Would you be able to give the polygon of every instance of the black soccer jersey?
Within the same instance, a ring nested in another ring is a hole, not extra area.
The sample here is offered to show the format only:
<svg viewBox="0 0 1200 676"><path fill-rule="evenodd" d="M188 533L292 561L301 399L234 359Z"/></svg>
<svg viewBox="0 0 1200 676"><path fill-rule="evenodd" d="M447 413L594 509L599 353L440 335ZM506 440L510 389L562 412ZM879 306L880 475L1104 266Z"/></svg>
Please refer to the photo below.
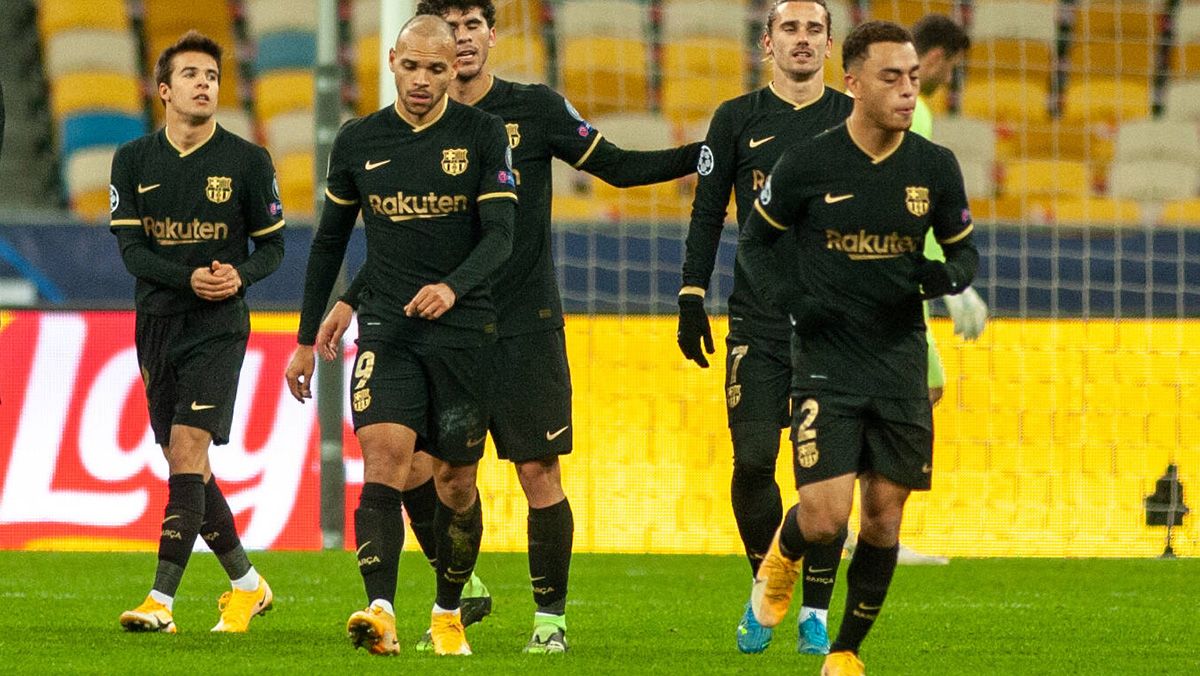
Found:
<svg viewBox="0 0 1200 676"><path fill-rule="evenodd" d="M686 255L683 267L683 286L707 289L712 275L731 190L734 194L737 222L744 225L754 198L762 187L771 168L786 149L843 122L852 110L852 98L827 87L819 98L803 106L781 97L771 85L723 103L714 114L698 164L698 178L686 246ZM778 338L786 341L790 335L789 323L781 311L759 296L747 279L740 262L735 262L733 290L729 300L730 331ZM820 169L831 160L814 155L810 160Z"/></svg>
<svg viewBox="0 0 1200 676"><path fill-rule="evenodd" d="M946 248L947 262L961 275L959 288L965 287L973 277L978 257L970 238L973 227L958 163L951 152L914 134L905 133L896 149L883 157L870 157L852 138L845 123L785 152L768 178L743 233L739 256L751 271L753 283L766 298L795 288L844 313L846 319L800 341L794 353L796 385L884 397L926 397L926 339L921 296L910 275L921 259L927 230ZM772 229L794 239L798 257L789 279L777 277L761 246L747 246Z"/></svg>
<svg viewBox="0 0 1200 676"><path fill-rule="evenodd" d="M160 316L184 312L210 302L197 297L189 285L194 269L207 266L214 260L235 265L242 279L242 290L274 271L282 260L284 219L271 159L266 150L215 125L211 138L183 153L170 140L165 129L120 146L112 160L110 194L111 214L110 228L119 238L123 260L136 278L136 309L141 312ZM249 254L249 239L255 242L255 254Z"/></svg>
<svg viewBox="0 0 1200 676"><path fill-rule="evenodd" d="M359 205L365 226L368 256L364 267L365 286L360 305L360 323L370 328L378 322L387 334L399 340L451 346L480 345L495 339L496 315L487 281L457 277L483 235L478 205L491 200L516 200L514 180L503 123L494 116L444 98L440 116L419 127L413 127L391 106L345 124L333 144L329 162L327 197L338 205ZM435 321L405 316L403 309L423 286L441 282L448 284L456 294L455 306ZM339 266L354 221L343 222L344 232L318 232L317 239L334 238L341 246L325 251L315 240L310 266ZM307 293L300 335L301 343L312 343L330 289Z"/></svg>

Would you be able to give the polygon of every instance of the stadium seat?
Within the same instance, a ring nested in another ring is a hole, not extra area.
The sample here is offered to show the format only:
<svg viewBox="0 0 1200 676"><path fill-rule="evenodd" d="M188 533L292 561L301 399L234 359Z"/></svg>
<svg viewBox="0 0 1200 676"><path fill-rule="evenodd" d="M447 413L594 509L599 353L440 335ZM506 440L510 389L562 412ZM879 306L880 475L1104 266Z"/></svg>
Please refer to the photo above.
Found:
<svg viewBox="0 0 1200 676"><path fill-rule="evenodd" d="M297 109L277 115L267 120L265 124L265 140L267 146L274 155L282 155L299 152L314 152L314 118L313 111L307 109L301 110Z"/></svg>
<svg viewBox="0 0 1200 676"><path fill-rule="evenodd" d="M1004 168L1003 193L1010 195L1028 195L1082 197L1089 192L1090 174L1087 166L1084 162L1060 160L1019 160L1007 163Z"/></svg>
<svg viewBox="0 0 1200 676"><path fill-rule="evenodd" d="M918 20L927 14L935 13L950 16L954 15L954 0L871 0L869 4L869 19L892 21L909 28Z"/></svg>
<svg viewBox="0 0 1200 676"><path fill-rule="evenodd" d="M1061 225L1076 225L1080 226L1099 225L1128 226L1141 224L1140 204L1133 200L1089 196L1057 199L1053 204L1052 220Z"/></svg>
<svg viewBox="0 0 1200 676"><path fill-rule="evenodd" d="M245 0L244 4L247 27L249 34L256 39L273 32L296 29L315 32L317 27L316 16L316 2L293 2L289 0Z"/></svg>
<svg viewBox="0 0 1200 676"><path fill-rule="evenodd" d="M689 215L693 189L686 181L677 181L622 190L595 179L593 190L596 199L616 218L637 219L679 220ZM654 114L624 114L595 119L596 127L612 142L624 148L634 150L646 150L670 147L677 142L671 125L665 118Z"/></svg>
<svg viewBox="0 0 1200 676"><path fill-rule="evenodd" d="M520 33L505 30L489 53L489 65L494 73L507 80L526 83L540 83L546 81L548 64L547 49L544 41L539 33Z"/></svg>
<svg viewBox="0 0 1200 676"><path fill-rule="evenodd" d="M68 116L61 121L59 137L60 149L65 158L79 151L97 146L116 146L144 135L147 131L145 120L141 114L129 114L114 112L90 112Z"/></svg>
<svg viewBox="0 0 1200 676"><path fill-rule="evenodd" d="M1020 196L1004 196L994 197L968 195L969 206L973 217L976 222L1013 224L1022 222L1025 217L1026 209L1025 200Z"/></svg>
<svg viewBox="0 0 1200 676"><path fill-rule="evenodd" d="M1165 115L1167 119L1195 123L1200 122L1200 79L1194 80L1175 81L1168 83L1165 99ZM1197 60L1197 68L1200 68L1200 60Z"/></svg>
<svg viewBox="0 0 1200 676"><path fill-rule="evenodd" d="M728 77L670 77L664 81L662 95L662 112L673 123L687 124L710 119L714 111L723 101L734 98L745 92L740 80Z"/></svg>
<svg viewBox="0 0 1200 676"><path fill-rule="evenodd" d="M1175 161L1200 165L1200 137L1195 124L1168 120L1144 120L1126 123L1118 127L1114 158L1119 161L1142 160L1154 160Z"/></svg>
<svg viewBox="0 0 1200 676"><path fill-rule="evenodd" d="M996 159L995 139L996 135L994 125L989 121L960 116L935 118L933 129L933 141L952 150L960 161L970 161L990 163Z"/></svg>
<svg viewBox="0 0 1200 676"><path fill-rule="evenodd" d="M1174 25L1176 41L1176 46L1172 54L1173 73L1184 77L1193 76L1200 71L1200 3L1192 2L1186 2L1181 4L1174 18Z"/></svg>
<svg viewBox="0 0 1200 676"><path fill-rule="evenodd" d="M1056 3L1052 0L977 0L973 7L972 36L973 41L996 39L1034 40L1049 43L1056 38Z"/></svg>
<svg viewBox="0 0 1200 676"><path fill-rule="evenodd" d="M237 135L242 138L257 143L257 136L251 116L242 108L220 108L216 115L218 123L228 131Z"/></svg>
<svg viewBox="0 0 1200 676"><path fill-rule="evenodd" d="M314 211L314 157L311 151L287 154L275 157L276 168L281 198L286 213L301 215L312 215Z"/></svg>
<svg viewBox="0 0 1200 676"><path fill-rule="evenodd" d="M1085 75L1067 84L1064 108L1064 120L1068 122L1118 124L1147 117L1150 113L1151 94L1148 78L1134 79L1107 77L1091 77Z"/></svg>
<svg viewBox="0 0 1200 676"><path fill-rule="evenodd" d="M85 2L74 0L42 0L37 3L39 29L44 40L62 31L79 28L101 30L107 29L120 32L129 30L129 19L125 0L92 0Z"/></svg>
<svg viewBox="0 0 1200 676"><path fill-rule="evenodd" d="M1159 223L1166 225L1200 226L1200 197L1192 197L1188 199L1166 202L1159 216Z"/></svg>
<svg viewBox="0 0 1200 676"><path fill-rule="evenodd" d="M745 0L666 0L663 5L661 19L661 33L664 44L696 37L730 38L730 27L743 26L749 18L747 6Z"/></svg>
<svg viewBox="0 0 1200 676"><path fill-rule="evenodd" d="M313 109L314 92L313 72L300 70L284 70L260 74L255 83L256 112L260 121L266 121L281 113L299 109L308 110Z"/></svg>
<svg viewBox="0 0 1200 676"><path fill-rule="evenodd" d="M79 150L67 156L64 171L65 185L70 195L107 188L109 184L112 158L119 144L99 145Z"/></svg>
<svg viewBox="0 0 1200 676"><path fill-rule="evenodd" d="M380 42L378 33L358 37L355 41L355 57L352 62L358 95L355 110L359 116L368 114L380 108L379 102Z"/></svg>
<svg viewBox="0 0 1200 676"><path fill-rule="evenodd" d="M663 45L663 76L680 78L703 77L732 79L739 85L744 72L744 44L736 39L705 37L687 37Z"/></svg>
<svg viewBox="0 0 1200 676"><path fill-rule="evenodd" d="M86 71L66 74L50 82L50 107L54 119L62 120L72 113L103 111L114 111L140 115L143 111L143 99L139 80L130 74L99 71Z"/></svg>
<svg viewBox="0 0 1200 676"><path fill-rule="evenodd" d="M1019 39L990 39L975 42L971 45L966 62L968 78L973 79L995 77L1027 78L1031 80L1043 80L1050 75L1052 60L1052 43L1035 40Z"/></svg>
<svg viewBox="0 0 1200 676"><path fill-rule="evenodd" d="M137 74L139 69L135 43L132 35L126 30L120 31L76 28L60 31L49 37L44 44L43 61L46 77L51 80L65 74L87 71L109 71L133 75Z"/></svg>
<svg viewBox="0 0 1200 676"><path fill-rule="evenodd" d="M648 72L649 45L640 39L612 37L562 38L559 62L564 93L578 109L591 116L614 112L647 109L649 74Z"/></svg>
<svg viewBox="0 0 1200 676"><path fill-rule="evenodd" d="M314 67L316 59L316 36L314 32L298 30L282 30L263 35L258 39L255 72L259 74L274 70L303 69Z"/></svg>
<svg viewBox="0 0 1200 676"><path fill-rule="evenodd" d="M1031 80L1023 78L996 77L991 79L974 78L967 82L961 98L962 114L979 119L991 119L999 123L1021 124L1031 122L1048 122L1048 82Z"/></svg>
<svg viewBox="0 0 1200 676"><path fill-rule="evenodd" d="M994 179L995 173L993 163L976 160L965 160L959 157L959 163L963 178L966 195L971 196L989 197L995 193L995 183Z"/></svg>
<svg viewBox="0 0 1200 676"><path fill-rule="evenodd" d="M558 37L563 40L577 38L601 36L639 40L644 40L648 18L645 5L635 0L566 0L558 5L555 17Z"/></svg>
<svg viewBox="0 0 1200 676"><path fill-rule="evenodd" d="M1116 162L1110 168L1109 181L1110 193L1115 197L1145 202L1181 200L1197 196L1200 186L1200 167L1193 163L1166 161L1159 159L1146 159Z"/></svg>
<svg viewBox="0 0 1200 676"><path fill-rule="evenodd" d="M1068 124L1056 122L1032 124L1019 126L1005 125L1000 128L996 146L997 154L1002 160L1023 159L1056 159L1088 161L1100 165L1108 163L1112 158L1113 144L1111 135L1103 130L1079 123Z"/></svg>

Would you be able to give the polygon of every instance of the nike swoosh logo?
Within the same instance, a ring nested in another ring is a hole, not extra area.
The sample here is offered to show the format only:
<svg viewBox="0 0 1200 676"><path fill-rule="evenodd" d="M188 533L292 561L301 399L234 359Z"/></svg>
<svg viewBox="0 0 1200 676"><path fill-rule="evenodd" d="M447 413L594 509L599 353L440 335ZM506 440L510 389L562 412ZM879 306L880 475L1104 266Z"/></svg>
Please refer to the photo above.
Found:
<svg viewBox="0 0 1200 676"><path fill-rule="evenodd" d="M830 567L828 568L809 568L808 571L809 574L818 574L830 572L835 568Z"/></svg>
<svg viewBox="0 0 1200 676"><path fill-rule="evenodd" d="M927 463L923 465L922 469L922 473L926 473L927 474L931 473L933 468L930 464Z"/></svg>
<svg viewBox="0 0 1200 676"><path fill-rule="evenodd" d="M848 200L854 197L854 194L849 194L834 196L828 192L823 199L826 204L833 204L847 200Z"/></svg>
<svg viewBox="0 0 1200 676"><path fill-rule="evenodd" d="M859 602L858 607L860 610L869 612L873 611L877 611L881 609L882 605L876 605L872 606Z"/></svg>
<svg viewBox="0 0 1200 676"><path fill-rule="evenodd" d="M535 576L537 577L532 577L530 578L531 582L535 582L546 579L547 576Z"/></svg>
<svg viewBox="0 0 1200 676"><path fill-rule="evenodd" d="M473 447L484 443L487 437L486 433L479 438L474 440L468 439L466 443L467 447Z"/></svg>
<svg viewBox="0 0 1200 676"><path fill-rule="evenodd" d="M364 543L356 550L356 556L361 554L362 550L368 546L373 541L368 541Z"/></svg>
<svg viewBox="0 0 1200 676"><path fill-rule="evenodd" d="M376 162L366 161L365 164L365 170L370 171L374 169L387 164L391 162L391 159Z"/></svg>
<svg viewBox="0 0 1200 676"><path fill-rule="evenodd" d="M570 427L568 425L552 433L549 431L547 431L545 436L547 441L552 441L558 437L566 431Z"/></svg>
<svg viewBox="0 0 1200 676"><path fill-rule="evenodd" d="M460 571L454 570L448 567L445 574L457 577L460 576L465 575L473 570L473 568L464 569Z"/></svg>
<svg viewBox="0 0 1200 676"><path fill-rule="evenodd" d="M137 193L142 194L151 191L159 187L162 184L156 184L145 186L139 183L137 187Z"/></svg>
<svg viewBox="0 0 1200 676"><path fill-rule="evenodd" d="M749 148L752 149L756 148L776 138L777 137L773 135L762 139L755 139L751 138L749 141Z"/></svg>
<svg viewBox="0 0 1200 676"><path fill-rule="evenodd" d="M195 400L191 404L191 411L201 411L216 408L216 405L204 405L198 404Z"/></svg>

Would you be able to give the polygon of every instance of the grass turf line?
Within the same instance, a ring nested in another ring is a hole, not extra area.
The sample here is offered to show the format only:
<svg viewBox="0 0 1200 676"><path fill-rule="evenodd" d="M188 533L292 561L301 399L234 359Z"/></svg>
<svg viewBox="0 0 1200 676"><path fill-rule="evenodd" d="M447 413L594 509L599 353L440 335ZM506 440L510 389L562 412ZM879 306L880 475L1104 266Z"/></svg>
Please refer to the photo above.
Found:
<svg viewBox="0 0 1200 676"><path fill-rule="evenodd" d="M343 634L347 616L366 603L351 552L257 552L251 558L276 591L276 609L253 622L248 636L214 635L208 631L217 620L216 598L229 586L213 555L195 554L176 601L177 636L132 634L120 631L117 615L142 601L153 575L154 556L146 554L0 552L0 663L4 672L261 673L387 673L415 668L436 673L734 673L819 673L820 658L796 654L795 612L777 629L774 643L764 655L742 656L734 648L733 630L749 590L748 566L738 557L626 555L575 555L568 618L571 652L565 656L529 656L519 653L532 630L532 606L524 554L483 554L478 570L496 599L493 616L467 631L475 655L468 658L440 658L414 652L412 645L426 627L433 596L433 574L419 555L404 555L396 607L403 655L386 660L353 650ZM944 567L900 567L878 625L866 641L862 655L871 674L1200 674L1200 631L1196 606L1200 561L1112 560L959 559ZM843 561L831 614L831 634L841 617L845 569Z"/></svg>

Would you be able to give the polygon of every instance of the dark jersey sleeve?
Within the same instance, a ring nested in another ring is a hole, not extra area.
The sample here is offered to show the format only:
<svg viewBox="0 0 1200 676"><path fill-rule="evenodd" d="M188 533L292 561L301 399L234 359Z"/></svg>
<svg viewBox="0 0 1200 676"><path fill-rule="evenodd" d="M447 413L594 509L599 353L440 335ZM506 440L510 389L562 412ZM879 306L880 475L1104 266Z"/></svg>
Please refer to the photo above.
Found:
<svg viewBox="0 0 1200 676"><path fill-rule="evenodd" d="M245 286L249 286L274 272L282 262L284 251L284 239L282 231L285 224L275 171L269 153L264 149L256 147L252 165L247 172L247 193L242 206L244 218L249 236L254 241L254 252L237 268Z"/></svg>
<svg viewBox="0 0 1200 676"><path fill-rule="evenodd" d="M736 142L730 103L725 103L718 108L710 124L706 138L700 152L696 169L698 177L686 241L686 250L682 274L682 287L701 296L709 285L714 268L721 235L736 176Z"/></svg>
<svg viewBox="0 0 1200 676"><path fill-rule="evenodd" d="M480 149L483 169L477 191L477 197L481 227L481 237L466 259L443 281L460 297L483 282L508 259L512 251L517 195L515 191L515 180L512 170L511 153L502 119L492 116L480 131L481 137L477 145Z"/></svg>
<svg viewBox="0 0 1200 676"><path fill-rule="evenodd" d="M349 156L347 128L343 127L334 142L329 161L327 199L323 207L319 224L313 239L307 266L298 340L301 345L313 345L330 294L335 283L358 212L358 192L349 169L352 163Z"/></svg>
<svg viewBox="0 0 1200 676"><path fill-rule="evenodd" d="M601 136L593 152L579 168L616 187L623 188L646 185L677 179L694 172L702 143L697 142L675 148L651 151L637 151L622 149Z"/></svg>
<svg viewBox="0 0 1200 676"><path fill-rule="evenodd" d="M941 190L931 212L930 218L933 234L945 252L945 263L957 288L964 289L973 281L978 265L978 252L972 240L973 224L960 167L951 150L936 146L941 162L939 175L942 180Z"/></svg>
<svg viewBox="0 0 1200 676"><path fill-rule="evenodd" d="M544 131L553 155L569 164L576 169L581 169L595 151L602 139L602 135L587 122L582 117L569 101L549 88L542 88L545 93L545 98L534 105L545 106Z"/></svg>
<svg viewBox="0 0 1200 676"><path fill-rule="evenodd" d="M118 149L112 161L110 177L110 230L117 236L122 259L128 271L137 278L171 288L189 289L193 267L160 256L151 249L149 238L144 230L136 202L136 153L134 146L126 144Z"/></svg>
<svg viewBox="0 0 1200 676"><path fill-rule="evenodd" d="M776 164L755 201L751 212L741 229L737 254L753 286L758 293L781 309L787 310L799 286L795 280L787 279L771 248L779 237L802 222L806 215L806 164L800 160L801 155L791 150L785 152Z"/></svg>

